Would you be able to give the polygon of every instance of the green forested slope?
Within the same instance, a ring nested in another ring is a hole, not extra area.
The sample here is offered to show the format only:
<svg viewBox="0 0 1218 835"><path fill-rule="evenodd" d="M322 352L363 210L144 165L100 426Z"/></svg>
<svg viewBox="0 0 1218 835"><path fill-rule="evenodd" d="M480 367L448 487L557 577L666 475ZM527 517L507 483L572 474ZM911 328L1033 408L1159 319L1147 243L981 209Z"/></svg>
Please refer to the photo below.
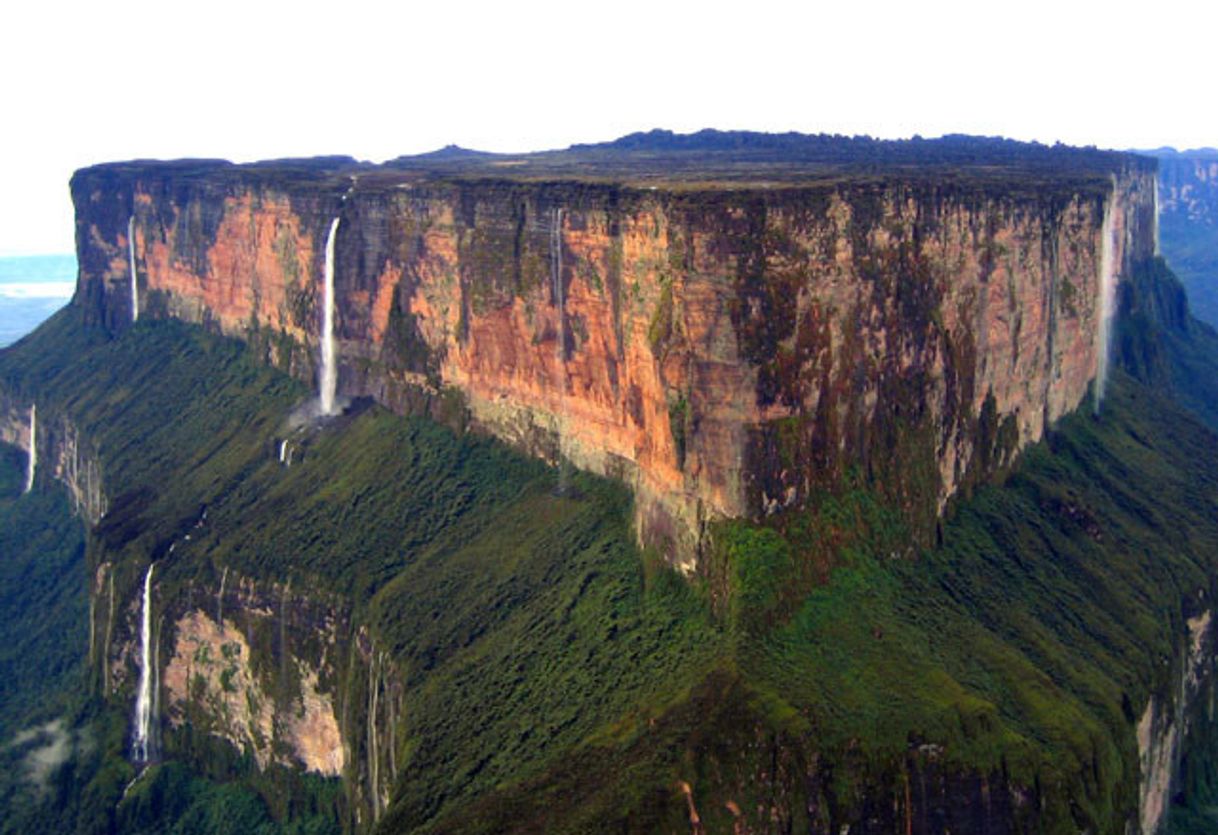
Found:
<svg viewBox="0 0 1218 835"><path fill-rule="evenodd" d="M1179 275L1188 291L1191 306L1198 319L1212 326L1218 325L1218 226L1195 223L1185 217L1169 216L1163 218L1161 236L1163 252Z"/></svg>
<svg viewBox="0 0 1218 835"><path fill-rule="evenodd" d="M556 497L554 471L486 439L462 437L424 419L401 418L361 405L320 431L293 432L285 422L293 406L308 395L297 383L255 364L240 346L176 323L147 323L111 341L82 330L70 308L0 360L0 372L10 393L37 393L41 414L65 409L101 454L111 509L97 529L95 557L125 564L119 594L132 598L147 558L156 556L161 594L218 576L221 565L247 576L291 583L343 601L406 672L411 781L403 787L403 803L425 817L446 804L558 761L562 752L633 709L686 688L711 661L717 631L692 589L659 566L647 566L632 545L625 491L602 480L576 476L577 498ZM276 441L287 433L293 438L294 464L286 469L277 462ZM115 761L116 777L100 792L120 790L135 772ZM280 799L258 786L272 807ZM206 526L194 528L206 506ZM239 766L218 776L242 776Z"/></svg>
<svg viewBox="0 0 1218 835"><path fill-rule="evenodd" d="M26 452L0 444L0 741L0 808L13 810L26 807L45 793L46 770L38 762L55 763L63 733L54 723L70 706L83 684L83 662L87 649L87 601L83 525L72 516L65 492L44 479L36 491L22 496L26 467Z"/></svg>
<svg viewBox="0 0 1218 835"><path fill-rule="evenodd" d="M556 769L550 776L560 789L535 783L503 790L450 822L445 829L494 831L517 821L552 822L556 804L584 826L639 799L640 770L651 787L689 781L710 831L733 824L725 797L744 808L782 808L781 818L800 822L805 769L813 762L833 767L820 806L823 824L851 821L851 809L900 794L902 777L930 767L1041 788L1046 831L1122 831L1121 811L1136 807L1137 769L1132 724L1150 694L1162 687L1185 621L1212 594L1218 526L1218 449L1210 432L1169 401L1124 378L1117 381L1099 419L1083 412L1064 421L1047 444L1031 449L1005 485L980 489L943 528L941 547L912 561L899 555L904 539L891 514L858 488L825 499L819 512L769 529L733 523L720 529L721 558L733 605L723 614L725 670L661 718L659 730L639 722L618 730L614 745L584 755L581 769ZM792 606L783 600L791 564L824 547L837 555L830 579ZM979 822L966 810L958 810L957 825Z"/></svg>
<svg viewBox="0 0 1218 835"><path fill-rule="evenodd" d="M66 494L43 475L38 489L22 496L26 470L26 451L0 445L0 610L6 614L0 622L0 734L5 738L31 723L52 720L63 707L62 693L78 684L81 663L87 650L87 604L83 525L72 517Z"/></svg>

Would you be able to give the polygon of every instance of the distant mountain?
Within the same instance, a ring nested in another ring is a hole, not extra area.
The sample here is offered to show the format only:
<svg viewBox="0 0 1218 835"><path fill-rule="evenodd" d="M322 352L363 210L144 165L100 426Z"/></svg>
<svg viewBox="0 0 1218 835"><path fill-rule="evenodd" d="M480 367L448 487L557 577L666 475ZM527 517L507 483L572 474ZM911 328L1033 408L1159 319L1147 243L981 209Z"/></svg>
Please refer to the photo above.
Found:
<svg viewBox="0 0 1218 835"><path fill-rule="evenodd" d="M1208 148L1180 152L1171 148L1161 148L1156 150L1141 152L1159 159L1160 223L1161 251L1183 282L1190 298L1194 315L1213 325L1218 325L1218 149Z"/></svg>
<svg viewBox="0 0 1218 835"><path fill-rule="evenodd" d="M915 176L940 182L948 177L976 182L1005 178L1028 184L1033 178L1050 185L1061 177L1106 176L1127 157L1111 151L956 134L931 139L885 140L868 136L705 130L684 134L659 129L631 134L607 142L573 145L569 148L516 154L488 153L451 145L429 153L398 157L385 163L383 169L422 172L430 175L504 179L608 179L629 182L697 182L807 183L845 176Z"/></svg>
<svg viewBox="0 0 1218 835"><path fill-rule="evenodd" d="M455 144L450 144L436 150L415 155L398 157L397 160L448 160L481 159L491 158L498 155L491 152L480 151L461 147Z"/></svg>

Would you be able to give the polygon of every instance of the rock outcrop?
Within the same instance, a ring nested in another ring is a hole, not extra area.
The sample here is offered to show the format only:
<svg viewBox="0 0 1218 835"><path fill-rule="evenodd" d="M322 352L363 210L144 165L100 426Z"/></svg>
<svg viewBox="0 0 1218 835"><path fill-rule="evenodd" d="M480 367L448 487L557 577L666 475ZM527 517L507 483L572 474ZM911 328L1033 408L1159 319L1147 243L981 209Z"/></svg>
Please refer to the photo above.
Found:
<svg viewBox="0 0 1218 835"><path fill-rule="evenodd" d="M67 490L74 512L91 525L95 525L106 511L109 502L104 491L100 461L95 449L83 442L75 424L64 415L53 411L49 413L44 409L36 426L39 466L35 474L35 481L49 477L59 481ZM0 391L0 440L29 452L32 441L30 430L30 404Z"/></svg>
<svg viewBox="0 0 1218 835"><path fill-rule="evenodd" d="M243 631L231 621L218 624L203 610L192 610L174 624L175 638L173 653L163 674L170 724L178 727L190 715L211 725L213 734L231 742L237 750L249 750L260 767L265 768L278 753L286 764L299 766L306 771L334 777L341 776L346 758L331 694L319 690L319 673L307 662L293 656L284 663L292 668L281 672L283 680L296 685L296 691L277 712L274 696L257 677L252 661L251 647Z"/></svg>
<svg viewBox="0 0 1218 835"><path fill-rule="evenodd" d="M263 769L275 763L328 777L349 777L356 793L364 793L364 764L348 767L353 757L363 753L362 709L350 709L343 700L353 698L342 677L368 662L358 647L351 653L346 644L350 618L331 598L292 590L290 584L260 584L224 569L213 585L170 580L153 584L154 734L170 733L225 740ZM104 695L118 696L130 690L137 672L139 601L114 595L116 574L120 586L129 585L122 567L105 561L96 568L91 595L91 657ZM388 727L368 736L383 742Z"/></svg>
<svg viewBox="0 0 1218 835"><path fill-rule="evenodd" d="M1141 835L1153 835L1163 829L1180 776L1181 765L1193 726L1199 720L1213 725L1213 677L1214 661L1211 611L1207 610L1187 620L1188 639L1178 653L1179 675L1173 686L1164 693L1150 698L1137 725L1139 764L1139 822Z"/></svg>
<svg viewBox="0 0 1218 835"><path fill-rule="evenodd" d="M273 362L304 378L317 378L325 232L337 216L336 312L340 395L368 395L397 410L465 408L473 425L538 455L623 479L635 489L638 537L691 571L713 518L764 516L800 506L849 471L863 471L924 534L960 486L987 475L1083 400L1097 372L1104 212L1111 212L1112 263L1122 268L1153 252L1153 161L1101 154L1103 165L1038 173L927 175L919 171L722 182L526 174L494 156L456 175L420 166L373 167L340 161L235 166L216 162L108 165L82 170L73 179L80 275L75 303L116 330L132 321L128 229L130 218L142 316L176 316L248 340Z"/></svg>

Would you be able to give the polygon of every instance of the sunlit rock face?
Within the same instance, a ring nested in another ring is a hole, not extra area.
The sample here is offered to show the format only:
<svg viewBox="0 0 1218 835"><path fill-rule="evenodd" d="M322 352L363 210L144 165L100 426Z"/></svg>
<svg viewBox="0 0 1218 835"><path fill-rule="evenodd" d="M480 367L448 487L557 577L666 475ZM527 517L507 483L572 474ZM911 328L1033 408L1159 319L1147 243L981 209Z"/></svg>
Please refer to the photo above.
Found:
<svg viewBox="0 0 1218 835"><path fill-rule="evenodd" d="M311 772L334 777L342 775L345 752L331 694L319 690L319 673L308 662L292 657L289 662L296 667L284 678L297 683L297 692L289 699L285 709L278 710L273 693L269 693L253 664L250 646L243 631L231 620L219 625L204 612L196 609L176 622L173 654L163 674L171 726L179 727L186 717L203 718L213 734L231 742L239 750L249 750L262 769L276 758Z"/></svg>
<svg viewBox="0 0 1218 835"><path fill-rule="evenodd" d="M102 475L99 457L92 444L82 443L78 429L73 422L61 413L43 408L34 427L40 460L37 478L50 477L61 483L67 490L74 512L90 524L96 524L108 508L108 500L102 489ZM36 440L31 436L31 403L0 391L0 441L29 451Z"/></svg>
<svg viewBox="0 0 1218 835"><path fill-rule="evenodd" d="M151 717L150 737L158 742L163 734L189 732L225 741L250 756L261 770L276 763L331 777L343 775L351 744L340 724L338 672L342 647L338 637L348 626L344 613L287 585L261 585L226 571L218 584L155 585L150 635ZM102 562L94 576L91 607L95 637L90 654L102 672L102 690L109 695L131 694L140 653L139 622L143 603L113 595L115 565Z"/></svg>
<svg viewBox="0 0 1218 835"><path fill-rule="evenodd" d="M336 217L335 314L339 395L369 395L397 410L466 410L470 424L535 454L619 478L633 487L639 539L692 571L714 518L763 516L799 506L850 471L870 478L924 534L961 486L988 475L1085 398L1098 369L1098 300L1105 210L1110 210L1114 260L1123 268L1153 252L1153 163L1122 158L1113 170L1025 187L966 178L858 177L793 184L664 184L632 187L599 182L453 178L339 164L302 169L195 163L106 165L78 172L73 182L81 272L75 301L95 320L118 330L132 322L127 230L131 216L143 316L183 318L250 341L270 361L311 382L320 360L325 233Z"/></svg>

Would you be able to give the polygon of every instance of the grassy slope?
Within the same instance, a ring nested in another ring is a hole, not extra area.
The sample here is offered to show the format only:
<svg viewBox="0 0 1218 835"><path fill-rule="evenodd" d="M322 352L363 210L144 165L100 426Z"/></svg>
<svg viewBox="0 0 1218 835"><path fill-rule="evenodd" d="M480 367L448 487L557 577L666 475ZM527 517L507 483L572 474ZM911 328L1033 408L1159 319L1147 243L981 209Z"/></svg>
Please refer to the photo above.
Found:
<svg viewBox="0 0 1218 835"><path fill-rule="evenodd" d="M45 734L11 745L16 734L58 719L69 706L71 693L80 688L83 680L83 662L87 649L87 605L83 526L72 517L65 492L44 481L29 495L21 495L25 476L26 452L0 444L0 742L0 807L10 811L0 831L20 831L9 827L36 798L40 789L32 780L29 757L36 748L44 747L51 737Z"/></svg>
<svg viewBox="0 0 1218 835"><path fill-rule="evenodd" d="M87 649L87 605L83 526L71 516L66 494L46 478L30 494L21 495L25 477L26 452L0 445L0 611L4 612L0 633L0 739L6 738L24 726L54 718L63 707L60 692L76 684Z"/></svg>
<svg viewBox="0 0 1218 835"><path fill-rule="evenodd" d="M0 355L0 369L7 392L25 397L37 392L40 414L49 418L65 410L99 447L107 475L107 489L118 508L139 506L138 526L120 516L102 526L113 546L137 548L125 541L139 528L145 542L197 515L199 502L224 492L227 480L240 479L240 466L253 452L261 431L297 389L292 382L252 366L237 346L206 338L191 339L178 330L142 340L114 341L81 329L74 310L63 310L32 336ZM71 734L73 755L37 795L5 796L2 832L225 832L334 831L326 815L302 815L301 826L284 827L274 819L264 797L246 786L215 784L169 767L155 770L119 805L125 787L135 774L125 760L128 703L101 704L89 699L82 663L87 635L84 546L79 522L69 515L66 497L48 483L12 507L24 515L16 519L5 501L0 508L0 542L16 541L38 549L30 562L44 572L64 562L60 585L68 612L62 616L32 595L4 596L0 619L8 647L23 648L14 636L25 639L23 664L57 673L61 665L72 674L58 676L55 700L20 679L5 699L43 700L39 717L63 717ZM73 559L65 563L48 545L46 532L33 538L25 516L31 502L56 502L45 515L47 531L56 524L74 533ZM38 604L39 629L29 625L26 608ZM131 564L128 580L139 566Z"/></svg>
<svg viewBox="0 0 1218 835"><path fill-rule="evenodd" d="M943 528L941 546L916 561L893 559L907 539L892 515L857 485L822 498L816 511L776 522L774 530L732 522L720 528L715 580L727 639L728 672L712 676L659 719L624 724L545 777L505 788L437 824L444 831L494 831L512 827L585 828L608 819L641 831L682 818L678 781L690 782L702 819L711 829L733 825L724 799L778 818L806 826L800 774L811 762L832 773L816 800L815 820L832 831L856 820L868 794L899 793L899 775L919 766L909 752L934 743L936 765L952 773L991 775L1042 791L1045 831L1122 831L1126 813L1136 807L1137 764L1131 725L1152 692L1163 696L1187 617L1196 614L1214 592L1218 443L1207 426L1168 397L1121 374L1097 419L1087 409L1061 422L1047 443L1030 449L1006 484L979 490ZM1161 360L1178 395L1203 409L1218 358L1208 330L1144 336L1164 340ZM827 551L838 555L832 578L792 609L786 593L794 565Z"/></svg>
<svg viewBox="0 0 1218 835"><path fill-rule="evenodd" d="M95 558L120 562L119 596L132 599L149 556L161 559L157 585L166 596L187 583L217 582L221 568L342 596L405 673L407 716L401 806L418 820L490 786L543 769L566 749L626 712L691 684L711 660L718 633L691 590L662 570L647 570L631 543L625 491L598 479L576 477L581 499L554 497L554 472L482 438L460 437L426 420L397 418L377 408L364 409L323 431L294 435L294 466L284 469L275 458L289 409L307 394L294 382L253 363L238 345L175 323L147 323L112 341L81 331L70 309L0 359L0 374L11 392L38 392L41 414L65 408L101 454L112 507L97 532ZM131 772L116 761L105 793L121 787ZM192 528L205 504L207 525Z"/></svg>
<svg viewBox="0 0 1218 835"><path fill-rule="evenodd" d="M635 725L614 744L584 752L577 778L557 769L547 781L507 789L443 823L446 831L487 831L561 821L556 804L576 829L605 818L661 820L679 779L692 783L703 820L711 830L733 824L723 801L772 810L805 827L801 780L767 764L770 757L785 756L793 773L815 760L835 772L820 801L822 824L853 822L865 794L891 790L889 776L907 770L910 749L927 743L944 747L934 758L947 772L1005 775L1021 786L1042 785L1045 831L1121 831L1123 812L1136 805L1136 760L1130 711L1164 683L1160 662L1171 658L1183 627L1185 598L1212 585L1218 525L1210 510L1218 499L1218 449L1210 432L1170 402L1124 378L1115 384L1100 420L1083 413L1066 419L1048 444L1033 449L1005 486L982 489L945 527L942 546L914 562L889 556L903 537L892 516L860 489L825 498L818 512L781 532L733 523L719 533L736 604L725 616L738 673L708 681L654 726ZM816 537L831 537L840 549L840 567L786 619L778 603L785 570ZM640 782L667 797L667 805L639 790Z"/></svg>
<svg viewBox="0 0 1218 835"><path fill-rule="evenodd" d="M1019 784L1061 785L1066 792L1046 796L1048 820L1106 830L1133 798L1132 741L1122 701L1141 707L1157 680L1156 661L1171 656L1182 622L1181 601L1195 588L1208 588L1218 527L1207 511L1218 495L1213 436L1186 418L1155 426L1172 408L1143 391L1117 385L1099 422L1081 414L1066 421L1050 446L1033 449L1007 486L982 490L945 528L943 547L918 562L887 562L870 537L852 546L830 586L809 598L790 625L761 640L767 655L760 674L787 700L808 712L820 744L847 746L855 739L896 759L910 739L923 738L944 745L946 759L966 769L1008 772Z"/></svg>
<svg viewBox="0 0 1218 835"><path fill-rule="evenodd" d="M1212 428L1218 428L1218 375L1214 360L1218 355L1218 334L1211 325L1215 320L1212 293L1198 283L1197 258L1203 257L1206 244L1203 225L1181 224L1178 217L1163 226L1163 248L1182 278L1178 279L1161 258L1142 266L1122 300L1123 322L1118 342L1127 366L1143 381L1160 390L1168 390ZM1211 726L1193 732L1194 741L1184 757L1181 778L1167 830L1170 835L1198 835L1218 830L1218 730ZM1194 251L1183 250L1177 236L1185 233L1196 247ZM1208 266L1215 266L1211 252ZM1190 311L1196 311L1198 319L1191 318ZM1218 246L1218 238L1208 242Z"/></svg>

